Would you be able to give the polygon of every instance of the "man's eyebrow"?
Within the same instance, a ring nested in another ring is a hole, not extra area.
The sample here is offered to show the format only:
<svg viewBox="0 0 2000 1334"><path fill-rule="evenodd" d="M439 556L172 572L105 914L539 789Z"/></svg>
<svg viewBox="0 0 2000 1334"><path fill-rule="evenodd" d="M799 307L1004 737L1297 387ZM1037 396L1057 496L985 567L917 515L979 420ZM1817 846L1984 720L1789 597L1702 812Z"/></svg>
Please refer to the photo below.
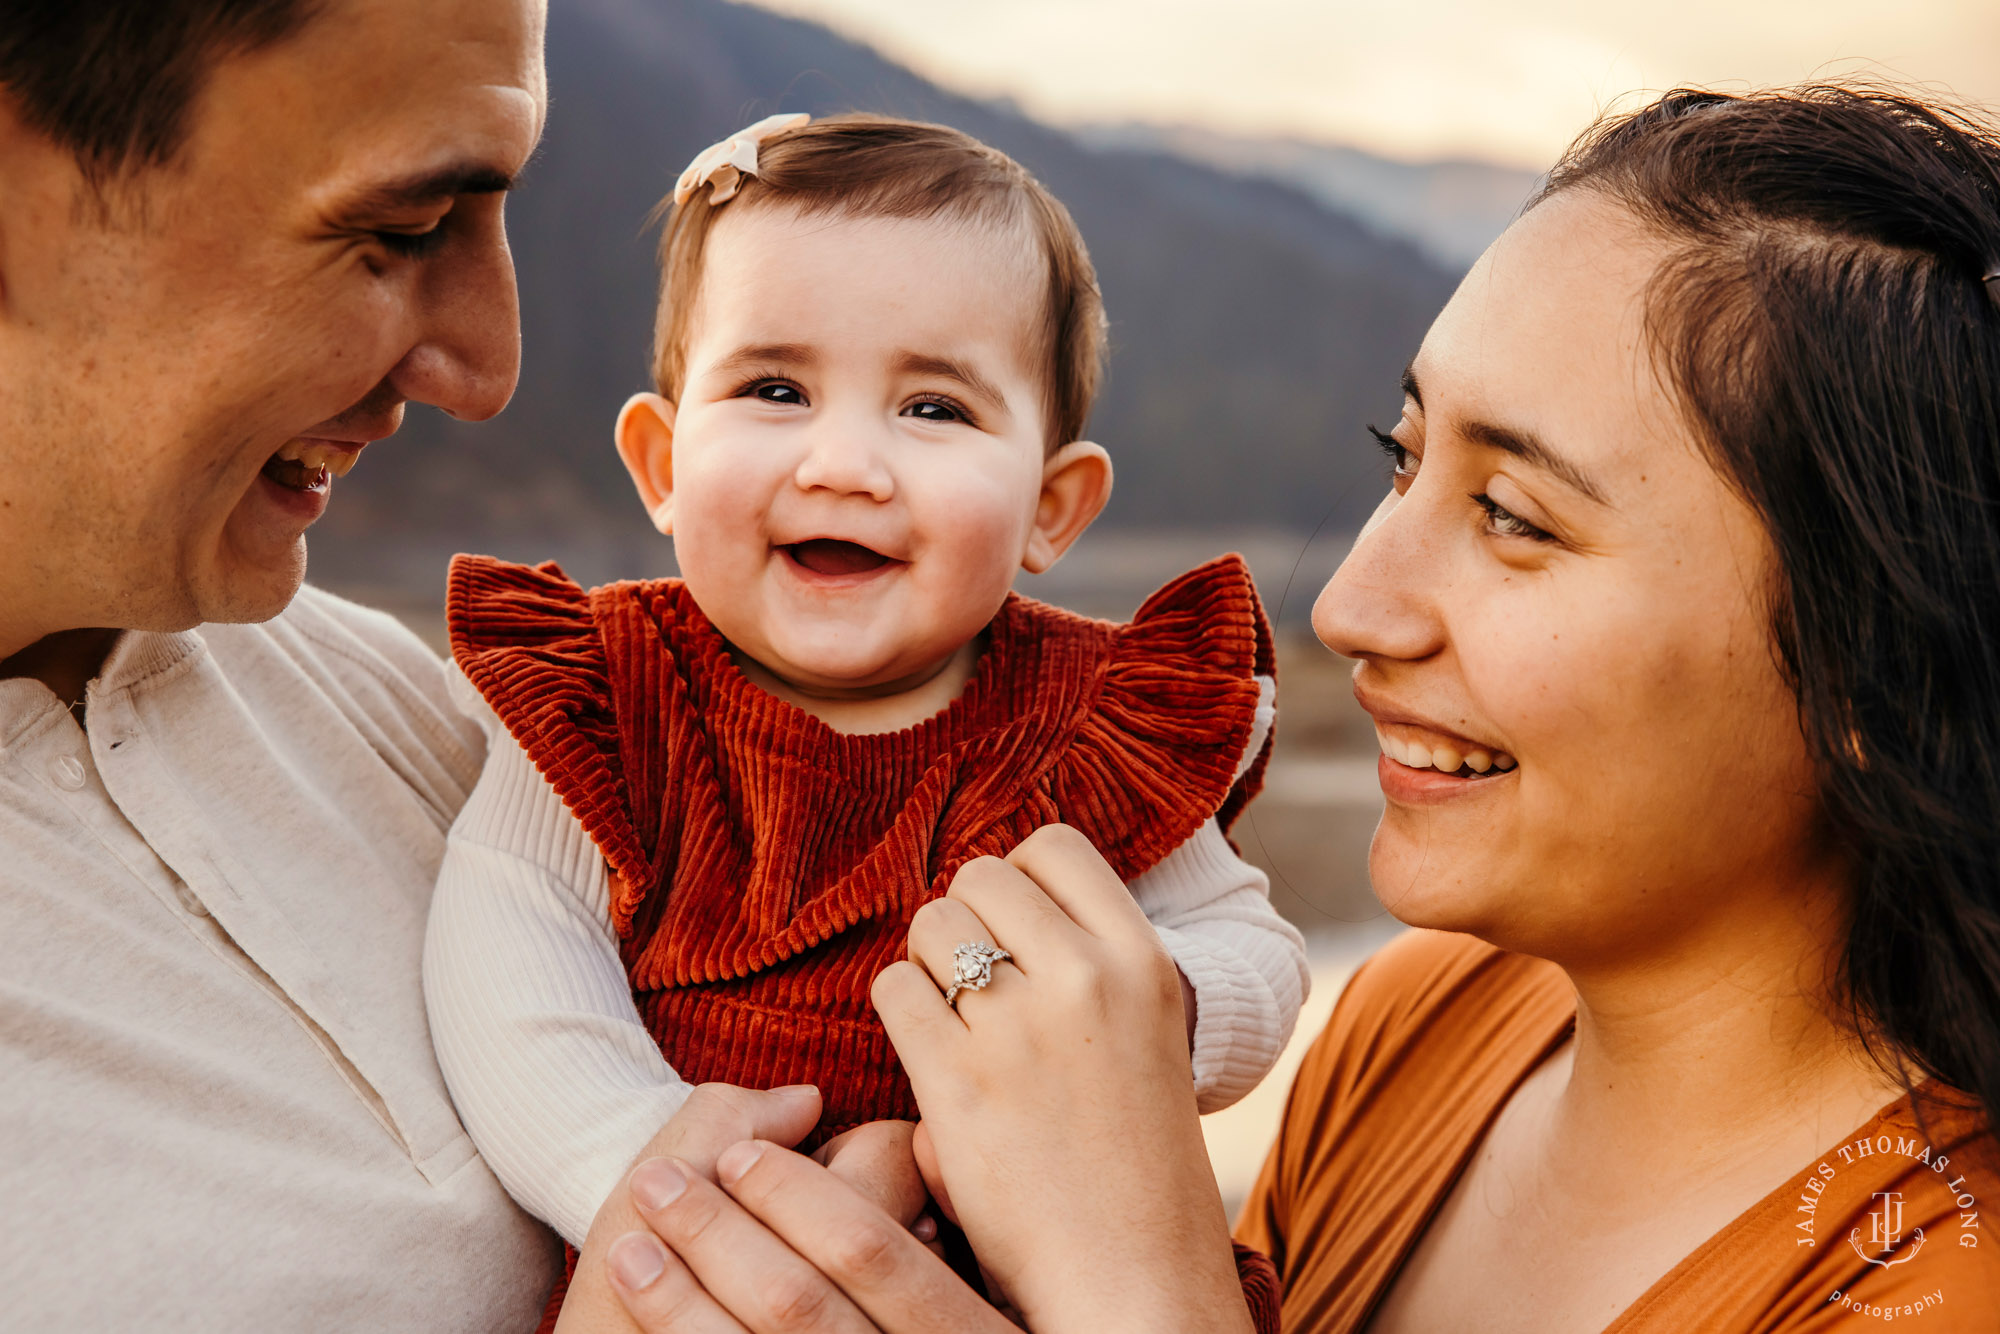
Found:
<svg viewBox="0 0 2000 1334"><path fill-rule="evenodd" d="M459 162L368 185L359 191L349 203L349 207L360 212L393 212L431 205L465 195L503 193L513 188L514 177L485 163Z"/></svg>
<svg viewBox="0 0 2000 1334"><path fill-rule="evenodd" d="M1547 472L1594 502L1609 507L1610 501L1604 489L1586 472L1531 431L1476 420L1455 425L1457 432L1478 444L1513 455ZM1402 391L1421 410L1423 406L1419 384L1412 365L1403 372L1401 382Z"/></svg>
<svg viewBox="0 0 2000 1334"><path fill-rule="evenodd" d="M995 406L1004 406L1005 400L1001 392L968 364L948 357L904 351L897 356L893 368L897 373L934 376L955 381L975 394L988 400Z"/></svg>

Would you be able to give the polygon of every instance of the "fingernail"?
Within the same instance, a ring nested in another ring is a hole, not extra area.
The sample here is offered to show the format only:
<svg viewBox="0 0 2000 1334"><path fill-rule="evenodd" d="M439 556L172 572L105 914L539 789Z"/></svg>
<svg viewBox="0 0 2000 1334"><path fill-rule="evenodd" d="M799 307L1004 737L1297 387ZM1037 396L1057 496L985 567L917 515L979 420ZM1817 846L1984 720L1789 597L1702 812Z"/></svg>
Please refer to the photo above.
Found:
<svg viewBox="0 0 2000 1334"><path fill-rule="evenodd" d="M765 1147L763 1143L756 1141L745 1141L734 1145L724 1151L717 1159L716 1168L718 1179L725 1184L733 1184L746 1174L762 1155Z"/></svg>
<svg viewBox="0 0 2000 1334"><path fill-rule="evenodd" d="M666 1266L665 1251L653 1236L642 1233L630 1233L616 1240L609 1249L607 1260L617 1280L629 1290L642 1291L660 1278Z"/></svg>
<svg viewBox="0 0 2000 1334"><path fill-rule="evenodd" d="M927 1214L918 1217L910 1227L910 1231L917 1240L927 1243L935 1239L938 1232L938 1225L936 1219Z"/></svg>
<svg viewBox="0 0 2000 1334"><path fill-rule="evenodd" d="M683 1193L687 1185L687 1178L680 1168L667 1159L653 1159L639 1165L630 1176L629 1186L631 1193L641 1208L655 1212L664 1209Z"/></svg>
<svg viewBox="0 0 2000 1334"><path fill-rule="evenodd" d="M812 1084L797 1084L788 1086L783 1086L770 1090L773 1093L780 1095L791 1097L810 1095L817 1096L818 1092L817 1086Z"/></svg>

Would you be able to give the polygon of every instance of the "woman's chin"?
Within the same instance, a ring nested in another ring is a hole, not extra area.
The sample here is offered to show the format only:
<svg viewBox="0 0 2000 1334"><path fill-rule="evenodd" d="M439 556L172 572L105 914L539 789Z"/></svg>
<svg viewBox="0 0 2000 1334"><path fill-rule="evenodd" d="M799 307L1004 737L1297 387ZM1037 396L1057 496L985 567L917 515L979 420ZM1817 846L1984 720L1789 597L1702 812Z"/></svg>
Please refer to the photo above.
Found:
<svg viewBox="0 0 2000 1334"><path fill-rule="evenodd" d="M1436 849L1415 849L1388 844L1379 829L1369 856L1370 887L1383 908L1398 921L1409 927L1484 935L1504 916L1493 881L1453 858L1439 857Z"/></svg>

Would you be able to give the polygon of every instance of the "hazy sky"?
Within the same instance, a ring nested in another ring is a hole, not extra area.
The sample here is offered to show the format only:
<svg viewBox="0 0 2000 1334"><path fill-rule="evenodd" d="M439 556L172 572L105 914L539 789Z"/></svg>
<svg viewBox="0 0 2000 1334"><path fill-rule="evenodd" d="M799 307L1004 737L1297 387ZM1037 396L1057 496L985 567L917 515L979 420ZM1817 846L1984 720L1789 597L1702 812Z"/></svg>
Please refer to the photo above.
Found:
<svg viewBox="0 0 2000 1334"><path fill-rule="evenodd" d="M1407 158L1467 153L1542 168L1602 106L1627 92L1689 83L1735 88L1837 73L1869 72L1941 86L1965 98L2000 107L2000 0L1449 0L756 0L768 7L825 22L942 82L977 95L1012 97L1031 113L1056 122L1139 120L1332 139Z"/></svg>

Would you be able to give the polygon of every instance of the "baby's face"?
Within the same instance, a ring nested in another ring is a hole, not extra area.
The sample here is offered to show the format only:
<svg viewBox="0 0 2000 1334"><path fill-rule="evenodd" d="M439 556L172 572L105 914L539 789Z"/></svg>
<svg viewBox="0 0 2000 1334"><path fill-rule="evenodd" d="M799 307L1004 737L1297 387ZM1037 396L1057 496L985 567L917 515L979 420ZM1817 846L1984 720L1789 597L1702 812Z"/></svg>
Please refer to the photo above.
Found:
<svg viewBox="0 0 2000 1334"><path fill-rule="evenodd" d="M1032 538L1046 457L1041 373L1033 355L1045 277L1028 241L989 228L929 220L803 217L789 210L765 209L720 218L708 241L700 299L689 336L685 385L674 415L669 528L683 576L699 605L735 647L800 690L833 695L886 693L921 682L984 628L1003 601Z"/></svg>

